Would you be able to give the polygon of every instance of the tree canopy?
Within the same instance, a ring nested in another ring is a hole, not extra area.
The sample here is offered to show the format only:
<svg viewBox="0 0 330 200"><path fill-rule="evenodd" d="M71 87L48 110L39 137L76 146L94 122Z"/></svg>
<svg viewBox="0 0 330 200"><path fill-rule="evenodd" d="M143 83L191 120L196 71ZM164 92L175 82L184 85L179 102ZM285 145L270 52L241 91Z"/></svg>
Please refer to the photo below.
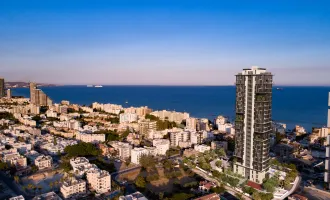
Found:
<svg viewBox="0 0 330 200"><path fill-rule="evenodd" d="M67 153L69 157L86 156L96 156L101 154L100 150L96 148L93 144L89 143L86 143L82 142L75 145L69 146L68 146L64 149L65 153Z"/></svg>

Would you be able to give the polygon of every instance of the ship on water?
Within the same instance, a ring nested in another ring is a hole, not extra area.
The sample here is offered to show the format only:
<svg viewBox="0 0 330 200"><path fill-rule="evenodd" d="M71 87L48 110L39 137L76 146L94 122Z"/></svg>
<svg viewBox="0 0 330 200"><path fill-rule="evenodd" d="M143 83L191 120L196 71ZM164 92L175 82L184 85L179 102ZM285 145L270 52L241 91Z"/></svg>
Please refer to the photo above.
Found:
<svg viewBox="0 0 330 200"><path fill-rule="evenodd" d="M87 87L93 87L93 85L87 85Z"/></svg>
<svg viewBox="0 0 330 200"><path fill-rule="evenodd" d="M104 86L100 85L97 85L93 87L97 88L102 88Z"/></svg>

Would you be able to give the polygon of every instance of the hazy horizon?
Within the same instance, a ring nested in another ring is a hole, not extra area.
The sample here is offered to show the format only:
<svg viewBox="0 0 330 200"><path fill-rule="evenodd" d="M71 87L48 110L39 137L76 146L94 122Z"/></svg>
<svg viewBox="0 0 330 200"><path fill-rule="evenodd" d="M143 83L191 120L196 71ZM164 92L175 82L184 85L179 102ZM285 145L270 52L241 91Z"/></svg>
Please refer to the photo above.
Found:
<svg viewBox="0 0 330 200"><path fill-rule="evenodd" d="M330 86L330 61L330 2L322 0L315 2L293 0L289 2L282 0L270 3L262 1L192 1L125 1L95 1L85 0L68 2L63 0L53 1L30 0L0 1L0 76L9 81L30 81L66 85L85 85L89 84L116 85L170 85L217 86L234 84L236 74L252 66L258 66L266 69L274 74L274 84L280 86Z"/></svg>

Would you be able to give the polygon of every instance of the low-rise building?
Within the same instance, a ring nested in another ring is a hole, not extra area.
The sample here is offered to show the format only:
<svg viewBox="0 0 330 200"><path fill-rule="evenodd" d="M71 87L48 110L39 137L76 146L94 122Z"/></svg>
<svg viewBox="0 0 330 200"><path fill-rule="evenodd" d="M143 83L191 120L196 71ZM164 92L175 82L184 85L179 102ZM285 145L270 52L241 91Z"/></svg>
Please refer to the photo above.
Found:
<svg viewBox="0 0 330 200"><path fill-rule="evenodd" d="M51 168L52 166L52 157L50 156L46 156L42 155L42 156L37 157L34 162L35 162L35 166L37 166L39 170L47 168Z"/></svg>
<svg viewBox="0 0 330 200"><path fill-rule="evenodd" d="M76 135L76 139L79 140L80 140L87 143L98 143L105 142L105 134L87 134L79 132L77 132Z"/></svg>
<svg viewBox="0 0 330 200"><path fill-rule="evenodd" d="M194 146L194 150L195 150L199 152L204 153L205 151L209 151L211 149L210 146L204 145L196 145Z"/></svg>
<svg viewBox="0 0 330 200"><path fill-rule="evenodd" d="M147 149L143 148L135 148L131 150L131 162L135 164L140 164L140 160L141 156L146 155L150 154L149 153L149 151Z"/></svg>
<svg viewBox="0 0 330 200"><path fill-rule="evenodd" d="M138 115L134 113L121 113L120 116L120 123L126 123L137 122L138 120Z"/></svg>
<svg viewBox="0 0 330 200"><path fill-rule="evenodd" d="M148 200L144 195L139 192L135 192L135 193L128 195L124 196L120 196L119 199L120 200Z"/></svg>
<svg viewBox="0 0 330 200"><path fill-rule="evenodd" d="M153 146L156 147L157 155L166 155L167 150L169 150L170 146L170 141L167 139L154 139L153 142Z"/></svg>
<svg viewBox="0 0 330 200"><path fill-rule="evenodd" d="M220 200L220 199L219 195L215 193L210 193L212 194L208 194L204 196L203 196L193 199L194 200Z"/></svg>
<svg viewBox="0 0 330 200"><path fill-rule="evenodd" d="M34 197L32 200L62 200L62 198L61 198L54 192L48 192L50 193L45 193Z"/></svg>
<svg viewBox="0 0 330 200"><path fill-rule="evenodd" d="M25 198L21 195L19 196L9 198L9 200L25 200Z"/></svg>
<svg viewBox="0 0 330 200"><path fill-rule="evenodd" d="M4 154L2 158L3 162L5 162L11 165L13 165L18 169L26 168L27 166L27 161L26 157L23 156L16 152L11 152L13 153L8 153Z"/></svg>
<svg viewBox="0 0 330 200"><path fill-rule="evenodd" d="M115 141L111 142L110 144L118 153L120 159L124 160L130 157L131 156L131 152L132 146L128 143L121 142Z"/></svg>
<svg viewBox="0 0 330 200"><path fill-rule="evenodd" d="M64 181L61 186L60 191L62 195L65 199L70 198L77 198L78 196L86 194L86 183L85 181L81 179L77 179L73 177Z"/></svg>
<svg viewBox="0 0 330 200"><path fill-rule="evenodd" d="M108 171L97 169L91 169L86 172L86 175L88 183L92 189L93 191L94 189L96 193L101 194L108 192L111 190L111 177Z"/></svg>

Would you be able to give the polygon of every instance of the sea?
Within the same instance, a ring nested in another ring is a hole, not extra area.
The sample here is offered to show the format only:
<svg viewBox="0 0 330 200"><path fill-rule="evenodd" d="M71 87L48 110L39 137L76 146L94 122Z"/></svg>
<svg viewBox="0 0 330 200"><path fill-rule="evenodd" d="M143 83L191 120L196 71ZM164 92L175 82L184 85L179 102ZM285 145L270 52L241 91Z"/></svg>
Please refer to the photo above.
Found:
<svg viewBox="0 0 330 200"><path fill-rule="evenodd" d="M62 100L68 100L72 103L84 105L90 105L94 102L119 104L125 107L136 106L147 106L155 110L170 110L182 112L188 112L192 117L213 119L220 115L227 116L229 120L233 120L235 113L235 86L104 86L99 88L82 86L59 86L55 87L44 87L40 88L57 104ZM274 121L287 124L287 129L292 129L297 125L304 126L309 132L314 127L321 127L326 126L327 122L328 96L329 98L330 87L320 87L284 86L279 90L273 87L272 119ZM13 88L13 95L29 97L29 88Z"/></svg>

